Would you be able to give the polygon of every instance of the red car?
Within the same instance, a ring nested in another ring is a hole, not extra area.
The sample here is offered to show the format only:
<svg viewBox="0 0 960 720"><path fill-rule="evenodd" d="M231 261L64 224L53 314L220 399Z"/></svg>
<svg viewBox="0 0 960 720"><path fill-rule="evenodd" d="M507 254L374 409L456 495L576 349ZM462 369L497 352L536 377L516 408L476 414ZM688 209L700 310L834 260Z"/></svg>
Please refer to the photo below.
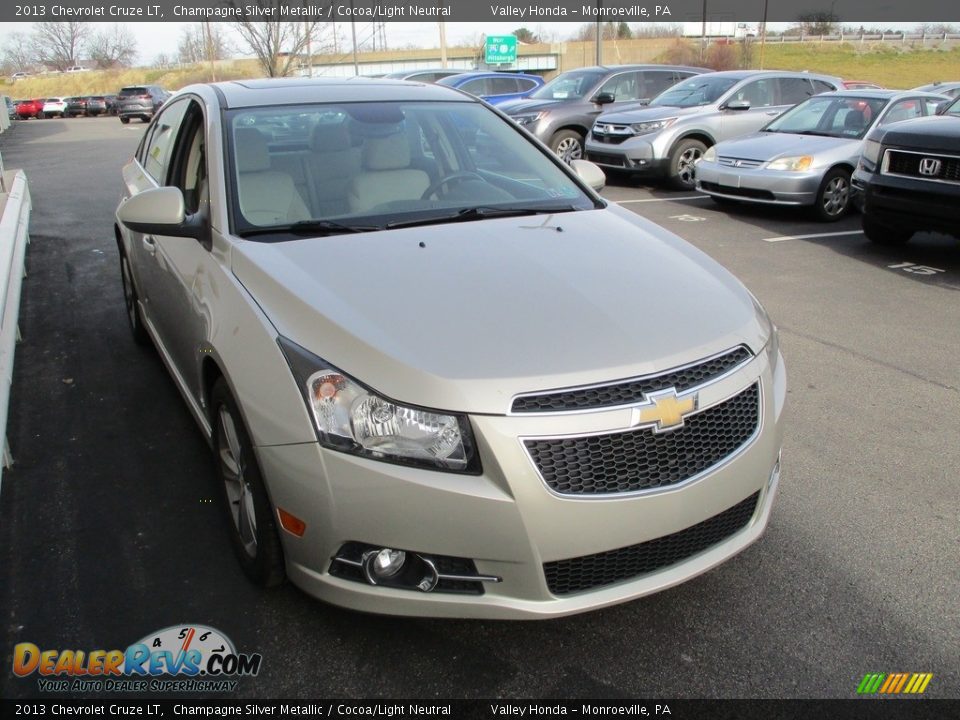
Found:
<svg viewBox="0 0 960 720"><path fill-rule="evenodd" d="M24 100L16 104L15 109L17 116L21 119L36 118L41 111L46 100L43 98L36 99Z"/></svg>

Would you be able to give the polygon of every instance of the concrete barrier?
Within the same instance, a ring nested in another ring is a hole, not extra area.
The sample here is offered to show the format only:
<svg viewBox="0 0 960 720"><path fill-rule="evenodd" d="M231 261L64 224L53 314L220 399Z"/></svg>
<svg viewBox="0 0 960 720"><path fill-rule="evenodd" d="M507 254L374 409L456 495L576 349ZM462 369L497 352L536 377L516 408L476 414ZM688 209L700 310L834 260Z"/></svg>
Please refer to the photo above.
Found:
<svg viewBox="0 0 960 720"><path fill-rule="evenodd" d="M21 287L25 274L25 253L29 238L29 222L32 205L26 175L22 170L3 171L0 159L0 175L4 192L0 192L0 430L3 434L3 467L10 468L12 460L6 433L10 393L13 374L15 346L20 337L18 322ZM2 483L2 467L0 467L0 483Z"/></svg>

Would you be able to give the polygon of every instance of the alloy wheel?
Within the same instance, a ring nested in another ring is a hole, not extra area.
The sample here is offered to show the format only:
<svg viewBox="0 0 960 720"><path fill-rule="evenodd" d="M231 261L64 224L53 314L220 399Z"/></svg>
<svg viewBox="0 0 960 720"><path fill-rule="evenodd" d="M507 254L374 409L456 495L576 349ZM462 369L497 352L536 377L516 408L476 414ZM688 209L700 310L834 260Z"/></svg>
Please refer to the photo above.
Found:
<svg viewBox="0 0 960 720"><path fill-rule="evenodd" d="M692 185L695 179L695 162L702 157L702 152L699 148L691 147L683 151L678 158L677 175L683 183Z"/></svg>
<svg viewBox="0 0 960 720"><path fill-rule="evenodd" d="M256 518L252 488L245 476L246 462L233 417L225 405L219 408L219 420L221 427L218 445L218 455L230 513L244 549L251 558L256 558L258 549Z"/></svg>
<svg viewBox="0 0 960 720"><path fill-rule="evenodd" d="M577 139L570 137L562 140L557 146L556 153L564 162L568 163L575 159L581 159L582 155L582 147L580 143Z"/></svg>
<svg viewBox="0 0 960 720"><path fill-rule="evenodd" d="M850 185L846 178L842 176L836 176L831 179L824 188L822 198L822 204L825 214L831 217L836 217L845 211L849 202L850 194Z"/></svg>

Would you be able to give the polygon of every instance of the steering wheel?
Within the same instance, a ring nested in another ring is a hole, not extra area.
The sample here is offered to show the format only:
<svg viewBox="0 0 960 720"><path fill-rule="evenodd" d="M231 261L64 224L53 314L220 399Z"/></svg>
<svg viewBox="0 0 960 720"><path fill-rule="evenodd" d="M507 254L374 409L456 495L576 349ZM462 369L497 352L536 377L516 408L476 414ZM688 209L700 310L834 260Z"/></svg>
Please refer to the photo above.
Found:
<svg viewBox="0 0 960 720"><path fill-rule="evenodd" d="M437 194L442 187L451 183L457 183L469 180L478 180L485 183L487 182L482 176L475 172L469 171L462 171L452 173L440 179L433 183L425 190L421 196L421 200L427 200Z"/></svg>

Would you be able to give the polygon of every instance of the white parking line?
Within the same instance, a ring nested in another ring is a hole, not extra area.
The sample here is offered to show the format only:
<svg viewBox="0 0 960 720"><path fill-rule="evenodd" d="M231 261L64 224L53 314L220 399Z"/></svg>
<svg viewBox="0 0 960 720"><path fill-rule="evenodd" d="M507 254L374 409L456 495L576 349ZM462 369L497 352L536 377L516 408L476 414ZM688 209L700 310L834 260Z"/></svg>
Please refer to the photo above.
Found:
<svg viewBox="0 0 960 720"><path fill-rule="evenodd" d="M696 196L675 197L661 198L656 198L638 199L615 201L618 204L647 203L655 202L670 201L695 200L705 199L709 197L708 195L700 195Z"/></svg>
<svg viewBox="0 0 960 720"><path fill-rule="evenodd" d="M799 235L792 235L769 238L765 238L764 241L769 242L779 242L791 240L841 236L862 234L863 230L855 230L849 231Z"/></svg>

